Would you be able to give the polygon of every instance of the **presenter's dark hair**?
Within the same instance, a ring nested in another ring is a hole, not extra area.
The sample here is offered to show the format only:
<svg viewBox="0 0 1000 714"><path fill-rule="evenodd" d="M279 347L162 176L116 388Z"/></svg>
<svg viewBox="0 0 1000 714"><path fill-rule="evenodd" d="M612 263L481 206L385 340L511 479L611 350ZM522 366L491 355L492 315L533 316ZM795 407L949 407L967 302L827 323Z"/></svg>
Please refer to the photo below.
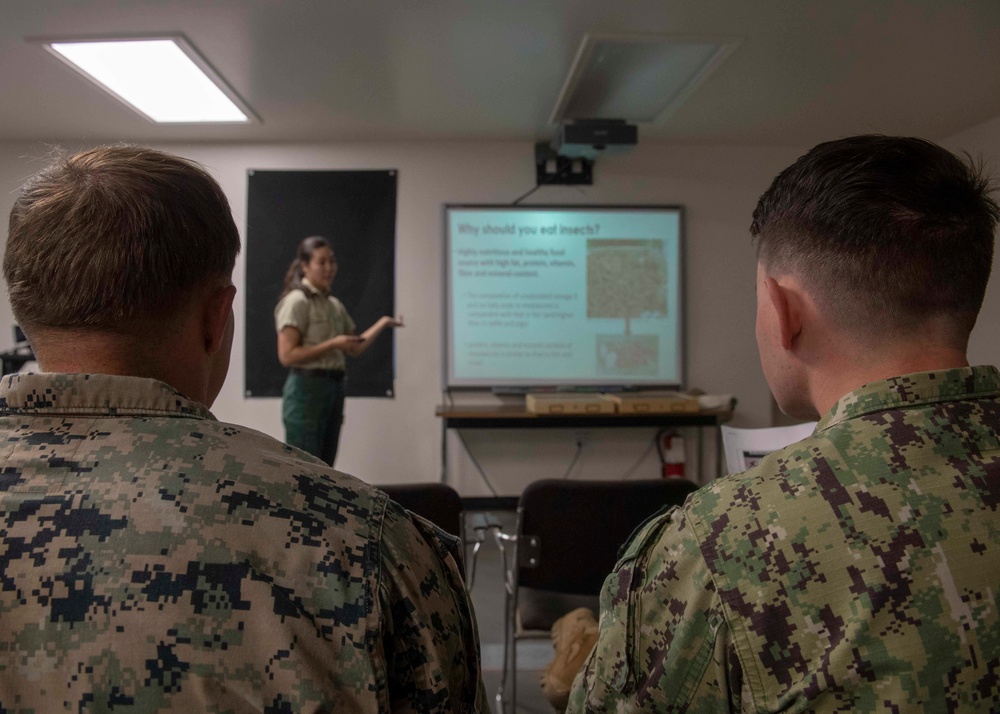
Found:
<svg viewBox="0 0 1000 714"><path fill-rule="evenodd" d="M795 274L807 285L821 307L842 324L870 334L910 332L934 317L945 316L954 324L960 337L966 340L980 310L991 269L995 232L1000 210L991 195L991 182L970 159L964 161L939 146L918 138L863 135L819 144L778 175L760 199L753 215L751 234L756 238L759 262L772 274Z"/></svg>
<svg viewBox="0 0 1000 714"><path fill-rule="evenodd" d="M314 252L320 248L332 248L330 241L321 236L310 236L303 239L298 245L295 258L286 272L283 289L279 299L293 290L301 287L304 275L303 266L311 261Z"/></svg>
<svg viewBox="0 0 1000 714"><path fill-rule="evenodd" d="M217 182L198 164L176 156L137 146L104 146L60 158L29 180L23 187L11 211L3 268L15 317L27 330L36 327L114 330L132 330L149 318L169 313L180 305L188 290L213 273L230 277L241 245L227 199Z"/></svg>

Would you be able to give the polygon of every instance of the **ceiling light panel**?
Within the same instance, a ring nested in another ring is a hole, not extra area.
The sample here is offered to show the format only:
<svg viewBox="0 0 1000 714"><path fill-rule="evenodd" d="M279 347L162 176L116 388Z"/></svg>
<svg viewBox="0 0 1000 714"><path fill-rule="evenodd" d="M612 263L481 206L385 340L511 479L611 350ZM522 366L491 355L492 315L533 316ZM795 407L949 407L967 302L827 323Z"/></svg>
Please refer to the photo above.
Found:
<svg viewBox="0 0 1000 714"><path fill-rule="evenodd" d="M96 40L76 41L71 40L43 41L49 50L113 95L152 121L159 123L249 123L253 114L187 41L180 37L164 38Z"/></svg>
<svg viewBox="0 0 1000 714"><path fill-rule="evenodd" d="M574 119L622 119L638 122L651 122L663 119L677 109L724 59L736 48L738 41L731 38L684 38L649 35L621 36L603 36L587 35L583 41L550 118L551 124Z"/></svg>

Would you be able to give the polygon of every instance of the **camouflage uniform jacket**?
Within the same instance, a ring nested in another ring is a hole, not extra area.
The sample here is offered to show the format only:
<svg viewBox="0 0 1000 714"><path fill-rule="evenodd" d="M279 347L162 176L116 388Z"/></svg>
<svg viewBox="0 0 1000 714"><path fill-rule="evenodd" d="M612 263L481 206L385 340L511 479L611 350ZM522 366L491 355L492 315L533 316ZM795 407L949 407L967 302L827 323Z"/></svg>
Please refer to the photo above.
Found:
<svg viewBox="0 0 1000 714"><path fill-rule="evenodd" d="M813 436L769 455L753 469L715 481L691 495L683 507L654 517L633 537L601 593L600 639L574 684L569 711L746 712L997 712L1000 705L1000 375L994 367L977 367L914 374L868 384L843 397L819 422Z"/></svg>
<svg viewBox="0 0 1000 714"><path fill-rule="evenodd" d="M452 550L455 541L369 486L251 429L218 422L206 408L155 380L114 376L41 374L4 377L0 395L0 712L112 711L117 712L487 712L473 615Z"/></svg>

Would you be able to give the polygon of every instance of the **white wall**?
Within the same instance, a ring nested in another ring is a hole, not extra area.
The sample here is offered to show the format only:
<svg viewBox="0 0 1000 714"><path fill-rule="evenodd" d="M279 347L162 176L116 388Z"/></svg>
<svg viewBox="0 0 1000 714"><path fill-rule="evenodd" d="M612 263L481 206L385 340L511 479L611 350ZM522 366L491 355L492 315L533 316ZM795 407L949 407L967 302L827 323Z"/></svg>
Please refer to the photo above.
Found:
<svg viewBox="0 0 1000 714"><path fill-rule="evenodd" d="M969 344L969 358L971 363L1000 365L1000 250L995 250L992 271L992 276L978 320ZM974 159L983 161L996 184L1000 187L1000 116L952 137L942 142L945 147L956 152L967 151ZM999 201L1000 194L994 194Z"/></svg>
<svg viewBox="0 0 1000 714"><path fill-rule="evenodd" d="M238 226L244 228L248 169L398 169L397 258L397 310L406 316L407 327L397 332L397 379L394 399L349 399L338 467L375 483L436 480L441 474L441 425L433 410L441 402L442 204L450 202L510 202L534 185L533 145L519 142L415 143L292 145L168 145L160 147L202 162L220 182L229 197ZM755 259L747 228L755 202L777 172L808 148L686 147L641 144L633 153L598 160L593 187L543 187L524 203L681 204L686 210L687 384L710 393L731 393L739 399L734 425L767 426L771 421L771 399L759 367L753 333ZM562 476L575 452L575 433L560 431L466 431L467 443L501 493L516 493L531 479ZM656 451L649 451L653 430L590 430L573 476L588 478L616 478L635 466L631 477L656 477L660 471ZM241 423L282 438L279 399L244 399L244 311L241 297L236 305L237 331L230 376L212 411L222 420ZM6 216L20 181L45 164L46 146L0 145L0 215ZM450 478L466 495L486 494L486 490L453 434L449 439ZM0 301L0 349L9 346L12 320L6 298ZM241 291L245 283L242 257L233 276ZM687 432L688 444L693 448L694 432ZM6 219L0 235L6 239Z"/></svg>

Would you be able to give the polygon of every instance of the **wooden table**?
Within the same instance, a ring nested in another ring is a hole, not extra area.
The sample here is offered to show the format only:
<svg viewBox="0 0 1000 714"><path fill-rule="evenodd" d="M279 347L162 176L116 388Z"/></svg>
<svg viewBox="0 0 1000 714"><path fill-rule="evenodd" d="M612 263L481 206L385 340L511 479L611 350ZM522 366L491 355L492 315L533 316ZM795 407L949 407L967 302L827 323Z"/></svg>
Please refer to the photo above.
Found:
<svg viewBox="0 0 1000 714"><path fill-rule="evenodd" d="M704 410L696 412L628 413L537 414L528 411L523 404L496 404L492 405L441 405L435 408L435 415L443 420L442 449L442 481L446 481L448 459L446 431L450 429L521 429L550 428L561 429L600 428L652 428L665 429L697 426L698 476L701 482L703 463L703 429L707 427L715 429L718 442L721 446L721 438L717 428L732 417L732 410Z"/></svg>

